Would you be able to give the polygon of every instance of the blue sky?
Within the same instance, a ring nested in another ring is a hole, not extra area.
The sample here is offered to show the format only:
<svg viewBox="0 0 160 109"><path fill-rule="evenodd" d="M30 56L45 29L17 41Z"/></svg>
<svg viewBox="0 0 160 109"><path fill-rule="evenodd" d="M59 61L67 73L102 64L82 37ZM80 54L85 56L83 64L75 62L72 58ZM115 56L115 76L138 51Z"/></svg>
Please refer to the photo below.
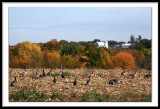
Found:
<svg viewBox="0 0 160 109"><path fill-rule="evenodd" d="M147 7L9 7L9 45L14 45L21 42L25 41L29 41L33 43L46 43L52 39L72 41L92 41L95 39L99 39L103 41L106 40L124 41L126 42L130 40L131 33L136 38L140 35L144 38L151 39L151 8Z"/></svg>

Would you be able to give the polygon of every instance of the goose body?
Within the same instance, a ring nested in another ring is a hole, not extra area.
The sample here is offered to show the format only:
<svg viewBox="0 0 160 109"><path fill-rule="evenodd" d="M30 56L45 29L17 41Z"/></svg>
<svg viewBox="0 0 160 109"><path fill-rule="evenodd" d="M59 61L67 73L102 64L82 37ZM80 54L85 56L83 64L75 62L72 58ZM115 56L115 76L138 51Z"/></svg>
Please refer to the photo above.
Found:
<svg viewBox="0 0 160 109"><path fill-rule="evenodd" d="M115 79L110 80L114 82L114 83L118 83L118 81L119 80Z"/></svg>
<svg viewBox="0 0 160 109"><path fill-rule="evenodd" d="M91 74L86 74L87 77L91 76Z"/></svg>
<svg viewBox="0 0 160 109"><path fill-rule="evenodd" d="M112 86L114 81L112 80L110 80L109 83L110 86Z"/></svg>
<svg viewBox="0 0 160 109"><path fill-rule="evenodd" d="M136 76L136 72L133 74L129 75L130 78L135 78Z"/></svg>
<svg viewBox="0 0 160 109"><path fill-rule="evenodd" d="M86 85L90 84L90 80L91 79L87 80Z"/></svg>
<svg viewBox="0 0 160 109"><path fill-rule="evenodd" d="M124 70L121 74L121 76L125 76L125 72Z"/></svg>
<svg viewBox="0 0 160 109"><path fill-rule="evenodd" d="M150 75L144 75L144 80L146 78L150 78L152 76Z"/></svg>
<svg viewBox="0 0 160 109"><path fill-rule="evenodd" d="M18 81L15 76L15 80L11 82L11 86L15 86Z"/></svg>
<svg viewBox="0 0 160 109"><path fill-rule="evenodd" d="M20 72L20 77L24 77L25 74L27 74L26 68L25 67L25 71L21 73Z"/></svg>
<svg viewBox="0 0 160 109"><path fill-rule="evenodd" d="M38 72L35 73L37 74L33 77L31 78L34 79L40 79L39 74L38 76Z"/></svg>
<svg viewBox="0 0 160 109"><path fill-rule="evenodd" d="M102 77L102 73L98 73L97 75L101 77Z"/></svg>
<svg viewBox="0 0 160 109"><path fill-rule="evenodd" d="M57 80L56 81L55 75L53 81L55 84Z"/></svg>
<svg viewBox="0 0 160 109"><path fill-rule="evenodd" d="M76 77L73 83L73 85L76 85L77 83Z"/></svg>
<svg viewBox="0 0 160 109"><path fill-rule="evenodd" d="M64 78L65 78L64 72L62 70L62 74L61 77Z"/></svg>
<svg viewBox="0 0 160 109"><path fill-rule="evenodd" d="M89 80L86 81L86 85L90 84L91 78L90 80L91 75L90 77L89 75Z"/></svg>
<svg viewBox="0 0 160 109"><path fill-rule="evenodd" d="M92 71L91 75L92 74L93 75L95 71Z"/></svg>
<svg viewBox="0 0 160 109"><path fill-rule="evenodd" d="M122 81L117 79L113 79L109 81L113 81L115 83L122 83Z"/></svg>
<svg viewBox="0 0 160 109"><path fill-rule="evenodd" d="M11 74L13 73L13 69L8 73Z"/></svg>
<svg viewBox="0 0 160 109"><path fill-rule="evenodd" d="M87 73L86 76L89 77L90 77L92 74L93 76L95 71L90 72L92 73Z"/></svg>
<svg viewBox="0 0 160 109"><path fill-rule="evenodd" d="M47 76L46 75L44 71L44 68L43 70L43 76Z"/></svg>

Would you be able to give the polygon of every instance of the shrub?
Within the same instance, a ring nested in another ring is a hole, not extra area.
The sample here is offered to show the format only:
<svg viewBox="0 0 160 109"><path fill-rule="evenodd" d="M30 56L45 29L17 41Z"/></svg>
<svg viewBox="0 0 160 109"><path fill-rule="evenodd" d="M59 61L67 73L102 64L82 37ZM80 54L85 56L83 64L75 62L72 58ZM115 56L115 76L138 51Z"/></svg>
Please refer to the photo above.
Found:
<svg viewBox="0 0 160 109"><path fill-rule="evenodd" d="M64 101L64 99L60 97L60 94L56 92L53 92L51 97L49 98L53 99L57 99L61 101Z"/></svg>
<svg viewBox="0 0 160 109"><path fill-rule="evenodd" d="M88 93L88 89L83 96L83 97L82 101L85 102L87 102L90 96L89 91Z"/></svg>
<svg viewBox="0 0 160 109"><path fill-rule="evenodd" d="M10 99L14 99L14 101L44 101L45 98L46 100L46 96L42 91L41 93L38 91L34 89L31 91L31 90L27 88L24 88L19 91L15 92L14 91L10 97Z"/></svg>
<svg viewBox="0 0 160 109"><path fill-rule="evenodd" d="M141 101L146 102L151 102L151 93L149 94L144 94L144 92L141 96Z"/></svg>

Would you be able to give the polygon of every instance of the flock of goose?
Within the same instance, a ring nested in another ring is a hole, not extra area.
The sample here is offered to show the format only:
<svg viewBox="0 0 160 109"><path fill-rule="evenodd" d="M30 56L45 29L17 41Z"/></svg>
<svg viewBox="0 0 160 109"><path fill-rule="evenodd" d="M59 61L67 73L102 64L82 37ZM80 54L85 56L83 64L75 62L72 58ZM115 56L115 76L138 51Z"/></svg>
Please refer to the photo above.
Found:
<svg viewBox="0 0 160 109"><path fill-rule="evenodd" d="M110 86L111 86L118 83L118 84L121 83L122 85L122 80L115 79L111 79L111 81L110 79L108 83L109 85ZM46 74L43 68L43 72L42 75L39 75L37 71L36 74L36 75L31 78L33 79L39 79L37 80L41 79L41 78L46 76ZM91 75L95 75L94 74L95 71L92 71L92 72L85 75L89 78L86 82L86 85L89 85L91 81ZM18 81L16 77L15 77L13 81L11 82L11 86L15 86L16 85ZM134 71L134 73L129 75L130 80L131 78L135 78L136 76L136 71ZM59 72L61 74L61 78L63 78L64 80L65 76L63 69ZM25 68L25 71L19 74L20 77L23 77L27 72ZM73 82L73 85L76 86L78 82L76 77ZM144 76L144 80L145 78L149 78L152 76L149 74L145 75ZM126 74L124 70L122 73L121 71L121 76L124 76L125 79ZM56 83L57 80L55 76L54 75L53 83ZM101 77L103 74L101 73L96 74ZM9 74L13 73L13 68L9 73ZM52 68L49 72L51 73L52 72Z"/></svg>

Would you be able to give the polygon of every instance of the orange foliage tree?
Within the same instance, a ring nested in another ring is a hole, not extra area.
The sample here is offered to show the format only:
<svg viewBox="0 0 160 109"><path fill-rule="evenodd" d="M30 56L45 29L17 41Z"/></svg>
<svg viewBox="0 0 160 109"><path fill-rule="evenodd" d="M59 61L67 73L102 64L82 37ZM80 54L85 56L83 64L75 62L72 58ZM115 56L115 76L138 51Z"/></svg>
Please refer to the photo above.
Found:
<svg viewBox="0 0 160 109"><path fill-rule="evenodd" d="M114 57L114 60L115 66L123 69L135 69L136 68L134 56L133 58L132 54L130 54L126 52L119 52L121 53L117 53Z"/></svg>
<svg viewBox="0 0 160 109"><path fill-rule="evenodd" d="M86 67L88 59L86 56L80 56L80 59L78 60L87 60L85 61L81 61L79 68L83 68Z"/></svg>
<svg viewBox="0 0 160 109"><path fill-rule="evenodd" d="M47 57L46 57L47 59L47 63L50 68L55 67L53 68L57 68L59 65L60 61L60 57L61 57L59 53L55 51L51 52L47 52Z"/></svg>
<svg viewBox="0 0 160 109"><path fill-rule="evenodd" d="M111 57L108 52L104 50L104 59L106 64L105 68L113 68L114 67L113 63L111 59Z"/></svg>

